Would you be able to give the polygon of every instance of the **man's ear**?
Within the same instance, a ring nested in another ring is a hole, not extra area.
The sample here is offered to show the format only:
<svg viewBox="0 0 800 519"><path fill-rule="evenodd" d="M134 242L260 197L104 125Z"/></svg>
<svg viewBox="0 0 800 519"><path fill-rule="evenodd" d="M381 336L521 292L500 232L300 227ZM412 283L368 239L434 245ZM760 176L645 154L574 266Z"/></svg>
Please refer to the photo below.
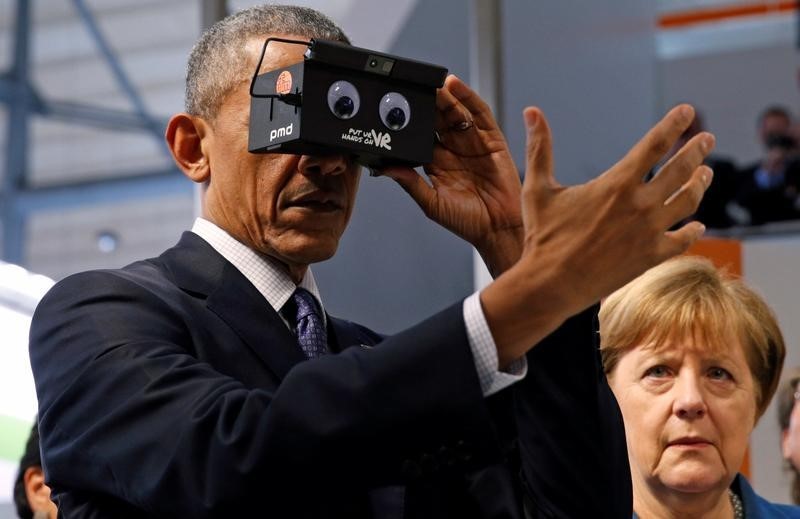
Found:
<svg viewBox="0 0 800 519"><path fill-rule="evenodd" d="M42 468L38 466L31 466L26 469L23 476L26 495L31 510L35 511L39 510L46 511L50 505L50 489L45 483L45 478Z"/></svg>
<svg viewBox="0 0 800 519"><path fill-rule="evenodd" d="M175 161L184 174L193 181L198 183L205 182L209 179L210 171L209 162L204 150L203 141L208 135L210 129L208 125L202 118L183 113L179 113L171 117L167 125L165 137L169 148Z"/></svg>

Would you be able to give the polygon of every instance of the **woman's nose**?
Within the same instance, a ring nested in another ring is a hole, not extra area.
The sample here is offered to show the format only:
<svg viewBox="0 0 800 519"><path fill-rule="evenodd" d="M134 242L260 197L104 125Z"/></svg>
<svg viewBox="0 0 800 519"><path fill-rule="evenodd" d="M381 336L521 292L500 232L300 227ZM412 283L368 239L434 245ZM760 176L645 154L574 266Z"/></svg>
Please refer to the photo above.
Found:
<svg viewBox="0 0 800 519"><path fill-rule="evenodd" d="M692 420L703 417L707 412L707 408L699 378L693 376L685 375L677 378L674 388L675 396L673 407L674 414L680 418L685 419Z"/></svg>

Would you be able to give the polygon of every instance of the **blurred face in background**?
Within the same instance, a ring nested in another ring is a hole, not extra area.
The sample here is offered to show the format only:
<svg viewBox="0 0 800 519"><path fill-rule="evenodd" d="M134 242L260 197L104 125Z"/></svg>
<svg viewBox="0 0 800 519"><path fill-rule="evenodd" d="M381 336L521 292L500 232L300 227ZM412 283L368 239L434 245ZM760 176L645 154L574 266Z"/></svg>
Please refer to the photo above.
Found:
<svg viewBox="0 0 800 519"><path fill-rule="evenodd" d="M782 430L782 437L781 435L783 457L796 469L800 468L800 406L797 401L799 395L797 387L797 383L794 386L794 404L789 416L788 427Z"/></svg>
<svg viewBox="0 0 800 519"><path fill-rule="evenodd" d="M773 114L768 114L763 117L759 130L759 136L763 145L766 148L767 141L770 136L791 135L792 125L790 118L783 114L777 113Z"/></svg>
<svg viewBox="0 0 800 519"><path fill-rule="evenodd" d="M24 479L24 483L26 495L29 507L34 514L34 519L57 519L57 507L50 498L51 490L45 483L45 478L42 468L38 466L32 466L25 469Z"/></svg>

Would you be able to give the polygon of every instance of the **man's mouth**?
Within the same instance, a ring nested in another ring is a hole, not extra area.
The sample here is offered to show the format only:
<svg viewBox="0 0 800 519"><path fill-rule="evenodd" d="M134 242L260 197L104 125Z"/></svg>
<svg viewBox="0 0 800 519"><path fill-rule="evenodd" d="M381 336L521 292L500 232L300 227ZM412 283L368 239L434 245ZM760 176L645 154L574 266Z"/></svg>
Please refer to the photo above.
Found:
<svg viewBox="0 0 800 519"><path fill-rule="evenodd" d="M344 206L342 199L336 193L324 192L319 191L304 195L290 201L287 205L289 207L296 207L307 208L312 210L325 212L342 210Z"/></svg>

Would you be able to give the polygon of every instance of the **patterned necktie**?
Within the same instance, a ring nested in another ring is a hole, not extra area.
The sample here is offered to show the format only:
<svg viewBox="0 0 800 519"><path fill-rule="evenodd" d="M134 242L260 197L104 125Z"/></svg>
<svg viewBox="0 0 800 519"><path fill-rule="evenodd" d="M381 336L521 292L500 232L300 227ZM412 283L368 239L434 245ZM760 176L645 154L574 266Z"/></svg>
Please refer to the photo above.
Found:
<svg viewBox="0 0 800 519"><path fill-rule="evenodd" d="M307 358L311 359L319 356L328 353L327 344L327 338L325 329L316 300L312 294L303 288L297 288L292 297L297 309L295 324L295 330L298 343Z"/></svg>

